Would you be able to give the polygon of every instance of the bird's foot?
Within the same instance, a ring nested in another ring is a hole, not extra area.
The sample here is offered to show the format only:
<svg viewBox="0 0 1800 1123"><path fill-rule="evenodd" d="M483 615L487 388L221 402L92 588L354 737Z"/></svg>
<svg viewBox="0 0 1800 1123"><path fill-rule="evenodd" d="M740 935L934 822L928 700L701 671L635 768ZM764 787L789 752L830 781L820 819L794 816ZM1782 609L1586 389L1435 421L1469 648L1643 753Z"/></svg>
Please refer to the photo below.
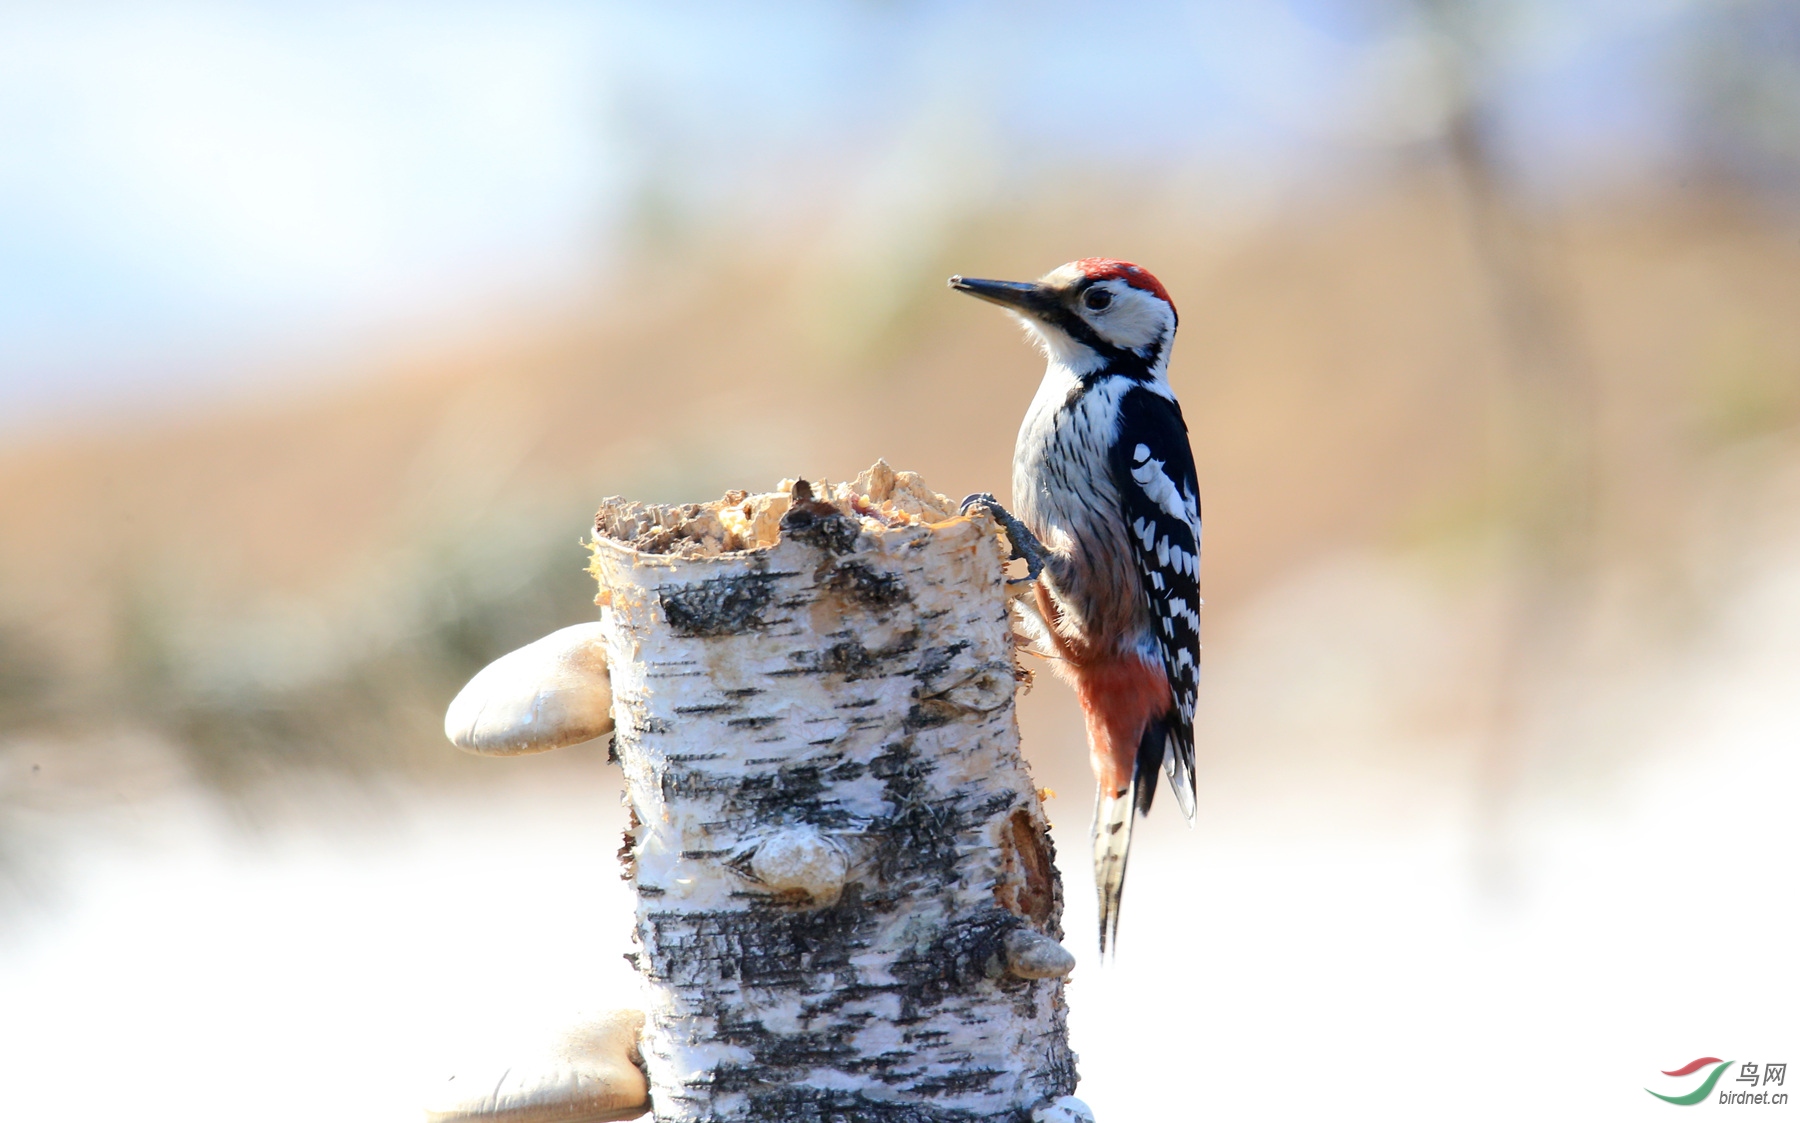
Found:
<svg viewBox="0 0 1800 1123"><path fill-rule="evenodd" d="M1037 580L1045 565L1047 552L1038 538L989 493L975 493L962 500L961 509L965 515L973 508L980 508L1004 528L1013 549L1008 560L1023 559L1027 562L1028 570L1026 577L1007 580L1008 587L1020 588L1031 585Z"/></svg>

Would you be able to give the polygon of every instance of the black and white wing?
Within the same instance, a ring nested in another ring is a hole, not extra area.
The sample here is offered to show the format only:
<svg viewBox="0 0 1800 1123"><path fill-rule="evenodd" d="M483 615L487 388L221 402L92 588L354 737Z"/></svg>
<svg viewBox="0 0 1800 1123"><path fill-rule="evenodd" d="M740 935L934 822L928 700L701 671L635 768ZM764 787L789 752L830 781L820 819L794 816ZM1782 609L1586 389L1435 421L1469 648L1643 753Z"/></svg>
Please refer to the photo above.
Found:
<svg viewBox="0 0 1800 1123"><path fill-rule="evenodd" d="M1154 769L1158 753L1178 802L1191 820L1194 813L1195 786L1193 725L1200 669L1200 573L1201 513L1196 473L1185 422L1175 401L1140 385L1129 389L1121 398L1119 435L1112 445L1111 470L1120 497L1133 555L1142 577L1158 651L1172 691L1174 708L1165 720L1161 747L1149 741L1140 748L1139 809L1147 811L1155 790Z"/></svg>

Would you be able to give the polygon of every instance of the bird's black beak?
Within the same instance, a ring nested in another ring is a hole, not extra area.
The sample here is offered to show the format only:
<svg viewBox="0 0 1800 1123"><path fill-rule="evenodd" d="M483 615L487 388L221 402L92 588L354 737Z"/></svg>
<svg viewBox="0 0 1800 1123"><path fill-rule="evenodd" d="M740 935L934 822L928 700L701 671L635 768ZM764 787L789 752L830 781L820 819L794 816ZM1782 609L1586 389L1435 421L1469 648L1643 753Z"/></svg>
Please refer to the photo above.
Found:
<svg viewBox="0 0 1800 1123"><path fill-rule="evenodd" d="M948 285L953 289L1010 309L1037 317L1043 317L1055 309L1058 303L1055 295L1041 284L968 278L958 275L949 278Z"/></svg>

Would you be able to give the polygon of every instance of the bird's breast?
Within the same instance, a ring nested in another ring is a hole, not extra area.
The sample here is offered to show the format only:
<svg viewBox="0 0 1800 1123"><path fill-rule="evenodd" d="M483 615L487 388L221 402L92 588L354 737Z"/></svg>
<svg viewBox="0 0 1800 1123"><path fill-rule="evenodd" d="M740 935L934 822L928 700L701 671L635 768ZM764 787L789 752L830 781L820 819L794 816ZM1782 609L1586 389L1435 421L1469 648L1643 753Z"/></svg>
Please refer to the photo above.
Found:
<svg viewBox="0 0 1800 1123"><path fill-rule="evenodd" d="M1053 555L1044 577L1070 631L1092 647L1114 650L1136 647L1139 633L1150 626L1126 536L1120 497L1112 477L1108 454L1117 430L1120 397L1132 384L1122 377L1103 379L1085 386L1067 370L1051 366L1020 428L1013 466L1014 511Z"/></svg>

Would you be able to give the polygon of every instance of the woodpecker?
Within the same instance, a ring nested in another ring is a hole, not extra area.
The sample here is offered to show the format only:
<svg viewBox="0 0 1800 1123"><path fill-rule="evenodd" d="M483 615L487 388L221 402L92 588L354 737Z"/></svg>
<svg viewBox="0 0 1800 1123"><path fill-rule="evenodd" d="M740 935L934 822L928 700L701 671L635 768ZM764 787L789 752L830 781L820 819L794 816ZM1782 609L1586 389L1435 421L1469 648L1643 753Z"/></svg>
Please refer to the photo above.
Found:
<svg viewBox="0 0 1800 1123"><path fill-rule="evenodd" d="M1016 556L1026 559L1047 648L1081 703L1097 786L1093 842L1101 953L1114 946L1134 818L1150 811L1160 766L1190 823L1195 799L1193 724L1200 666L1200 498L1186 425L1165 373L1179 318L1167 292L1151 273L1129 262L1095 258L1069 262L1030 284L952 276L951 288L999 305L1018 317L1047 360L1046 372L1018 433L1011 474L1015 515L986 493L968 496L962 509L985 508L1006 528Z"/></svg>

